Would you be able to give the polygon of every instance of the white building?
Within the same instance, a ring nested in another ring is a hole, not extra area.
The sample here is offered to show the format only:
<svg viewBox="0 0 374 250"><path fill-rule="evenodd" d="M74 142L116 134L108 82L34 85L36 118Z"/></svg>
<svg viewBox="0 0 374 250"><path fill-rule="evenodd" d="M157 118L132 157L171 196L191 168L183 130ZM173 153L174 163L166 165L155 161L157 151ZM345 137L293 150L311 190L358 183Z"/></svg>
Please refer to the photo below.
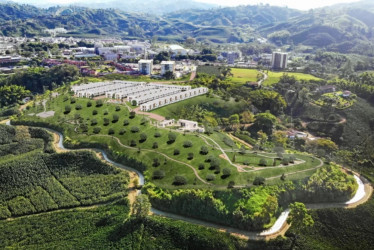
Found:
<svg viewBox="0 0 374 250"><path fill-rule="evenodd" d="M196 131L201 132L205 132L205 129L201 127L198 126L198 122L187 120L180 119L179 121L178 119L177 125L181 127L180 128L181 130Z"/></svg>
<svg viewBox="0 0 374 250"><path fill-rule="evenodd" d="M140 60L138 63L139 68L139 72L144 75L150 75L152 74L153 64L153 60Z"/></svg>
<svg viewBox="0 0 374 250"><path fill-rule="evenodd" d="M277 52L273 52L272 57L272 68L277 69L286 69L287 67L288 54L286 53Z"/></svg>
<svg viewBox="0 0 374 250"><path fill-rule="evenodd" d="M173 61L162 61L161 64L161 75L165 75L167 72L171 72L174 73L175 71L175 62Z"/></svg>
<svg viewBox="0 0 374 250"><path fill-rule="evenodd" d="M179 45L169 45L168 47L170 52L174 55L187 55L188 53L188 51L186 49Z"/></svg>

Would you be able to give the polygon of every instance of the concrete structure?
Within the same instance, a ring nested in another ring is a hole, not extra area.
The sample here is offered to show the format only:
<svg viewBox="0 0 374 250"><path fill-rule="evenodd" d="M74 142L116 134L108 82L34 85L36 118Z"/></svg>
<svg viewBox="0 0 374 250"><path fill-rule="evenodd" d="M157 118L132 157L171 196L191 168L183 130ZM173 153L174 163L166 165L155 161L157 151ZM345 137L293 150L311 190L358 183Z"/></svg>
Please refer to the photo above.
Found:
<svg viewBox="0 0 374 250"><path fill-rule="evenodd" d="M159 122L158 126L164 128L169 126L173 126L175 124L175 120L173 119L169 120L166 120Z"/></svg>
<svg viewBox="0 0 374 250"><path fill-rule="evenodd" d="M272 68L277 69L283 69L287 68L287 66L288 54L286 53L277 52L273 52L272 57Z"/></svg>
<svg viewBox="0 0 374 250"><path fill-rule="evenodd" d="M200 88L192 89L174 94L164 97L150 101L141 105L140 106L140 110L145 112L148 111L168 105L174 103L181 101L201 95L205 94L209 91L208 90L207 88L202 87Z"/></svg>
<svg viewBox="0 0 374 250"><path fill-rule="evenodd" d="M206 130L203 128L198 126L198 122L187 120L179 119L181 120L178 120L177 124L180 128L181 130L196 131L200 132L204 132Z"/></svg>
<svg viewBox="0 0 374 250"><path fill-rule="evenodd" d="M140 60L138 63L139 68L139 72L144 75L150 75L152 74L153 64L153 60Z"/></svg>
<svg viewBox="0 0 374 250"><path fill-rule="evenodd" d="M179 45L170 45L168 46L170 53L171 51L171 54L175 56L178 55L187 55L188 53L188 51L186 49Z"/></svg>
<svg viewBox="0 0 374 250"><path fill-rule="evenodd" d="M162 61L161 64L161 75L165 75L167 72L171 72L174 73L175 71L175 62L173 61Z"/></svg>

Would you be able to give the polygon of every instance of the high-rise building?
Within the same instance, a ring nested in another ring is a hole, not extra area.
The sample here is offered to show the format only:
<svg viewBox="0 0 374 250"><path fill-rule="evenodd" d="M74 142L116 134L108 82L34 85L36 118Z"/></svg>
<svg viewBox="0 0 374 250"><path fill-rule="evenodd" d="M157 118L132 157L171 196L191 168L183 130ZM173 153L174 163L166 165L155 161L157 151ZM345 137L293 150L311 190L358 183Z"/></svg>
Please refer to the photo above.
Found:
<svg viewBox="0 0 374 250"><path fill-rule="evenodd" d="M277 69L283 69L287 68L288 53L277 52L273 52L272 57L272 68Z"/></svg>
<svg viewBox="0 0 374 250"><path fill-rule="evenodd" d="M174 73L175 69L175 62L173 61L162 61L161 64L161 75L165 75L167 72L171 72Z"/></svg>
<svg viewBox="0 0 374 250"><path fill-rule="evenodd" d="M140 60L138 63L139 68L139 72L144 75L150 75L152 74L153 64L153 60Z"/></svg>

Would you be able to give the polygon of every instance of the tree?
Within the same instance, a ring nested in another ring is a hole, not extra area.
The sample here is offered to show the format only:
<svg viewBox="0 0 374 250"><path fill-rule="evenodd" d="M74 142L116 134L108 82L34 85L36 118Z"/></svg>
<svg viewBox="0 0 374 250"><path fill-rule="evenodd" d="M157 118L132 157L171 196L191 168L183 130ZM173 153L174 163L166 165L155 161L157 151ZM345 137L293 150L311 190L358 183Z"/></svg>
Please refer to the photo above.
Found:
<svg viewBox="0 0 374 250"><path fill-rule="evenodd" d="M20 101L24 98L31 94L32 93L24 88L26 87L14 85L10 85L8 86L1 86L0 89L0 107L10 105L16 103Z"/></svg>
<svg viewBox="0 0 374 250"><path fill-rule="evenodd" d="M183 143L183 147L188 148L192 147L193 145L191 141L184 141Z"/></svg>
<svg viewBox="0 0 374 250"><path fill-rule="evenodd" d="M118 122L119 118L120 117L116 114L114 114L113 117L112 123L114 123Z"/></svg>
<svg viewBox="0 0 374 250"><path fill-rule="evenodd" d="M178 185L176 186L182 185L186 185L187 183L187 179L186 177L177 175L177 176L174 177L173 185Z"/></svg>
<svg viewBox="0 0 374 250"><path fill-rule="evenodd" d="M157 132L155 132L154 137L157 138L161 137L161 133Z"/></svg>
<svg viewBox="0 0 374 250"><path fill-rule="evenodd" d="M66 105L65 108L64 114L69 114L71 111L71 106L70 105Z"/></svg>
<svg viewBox="0 0 374 250"><path fill-rule="evenodd" d="M234 114L229 117L229 121L231 126L231 128L234 128L232 127L240 123L239 115L238 114Z"/></svg>
<svg viewBox="0 0 374 250"><path fill-rule="evenodd" d="M104 118L103 121L104 126L108 126L110 121L109 120L108 118Z"/></svg>
<svg viewBox="0 0 374 250"><path fill-rule="evenodd" d="M263 158L261 158L259 162L259 165L262 166L267 166L267 161Z"/></svg>
<svg viewBox="0 0 374 250"><path fill-rule="evenodd" d="M130 124L129 120L125 119L123 123L124 126L128 126Z"/></svg>
<svg viewBox="0 0 374 250"><path fill-rule="evenodd" d="M126 130L122 128L123 129L120 129L119 133L120 135L124 135L126 132Z"/></svg>
<svg viewBox="0 0 374 250"><path fill-rule="evenodd" d="M314 225L314 221L312 217L308 212L304 204L299 202L294 202L289 205L290 212L288 217L287 219L287 223L291 224L291 225L295 232L299 232L304 229L304 228L309 227ZM291 247L291 249L293 249L296 241L297 235L295 235Z"/></svg>
<svg viewBox="0 0 374 250"><path fill-rule="evenodd" d="M101 129L100 127L96 127L93 129L93 133L97 134L100 133Z"/></svg>
<svg viewBox="0 0 374 250"><path fill-rule="evenodd" d="M92 119L91 122L91 126L93 126L97 125L98 121L97 123L97 119Z"/></svg>
<svg viewBox="0 0 374 250"><path fill-rule="evenodd" d="M171 143L175 142L175 141L177 137L178 136L174 133L170 132L168 135L169 143Z"/></svg>
<svg viewBox="0 0 374 250"><path fill-rule="evenodd" d="M255 116L255 119L254 126L258 128L258 130L262 130L264 132L268 135L270 135L272 134L272 130L277 121L275 116L270 113L260 113Z"/></svg>
<svg viewBox="0 0 374 250"><path fill-rule="evenodd" d="M265 183L265 178L258 176L256 177L255 178L253 182L253 185L264 185Z"/></svg>
<svg viewBox="0 0 374 250"><path fill-rule="evenodd" d="M149 213L151 208L151 204L147 195L141 194L137 196L135 201L132 207L132 213L136 218L140 218L142 219L148 216Z"/></svg>
<svg viewBox="0 0 374 250"><path fill-rule="evenodd" d="M103 101L101 100L97 100L96 103L96 107L100 107L103 106Z"/></svg>
<svg viewBox="0 0 374 250"><path fill-rule="evenodd" d="M188 154L187 160L188 158L188 160L192 160L194 158L194 154L191 152L189 153Z"/></svg>
<svg viewBox="0 0 374 250"><path fill-rule="evenodd" d="M158 143L156 142L154 142L152 146L153 149L157 149L158 147Z"/></svg>
<svg viewBox="0 0 374 250"><path fill-rule="evenodd" d="M137 145L135 140L131 140L130 142L130 146L133 147L135 147Z"/></svg>
<svg viewBox="0 0 374 250"><path fill-rule="evenodd" d="M227 168L225 168L222 170L223 176L223 177L227 177L231 175L231 170Z"/></svg>
<svg viewBox="0 0 374 250"><path fill-rule="evenodd" d="M129 117L131 119L135 118L136 114L135 111L131 111Z"/></svg>
<svg viewBox="0 0 374 250"><path fill-rule="evenodd" d="M162 170L157 170L153 172L152 177L154 179L163 179L165 176L165 172Z"/></svg>
<svg viewBox="0 0 374 250"><path fill-rule="evenodd" d="M93 110L92 113L92 115L97 115L98 113L98 111L97 110Z"/></svg>
<svg viewBox="0 0 374 250"><path fill-rule="evenodd" d="M206 180L209 181L214 181L216 177L215 176L214 174L209 174L206 176Z"/></svg>
<svg viewBox="0 0 374 250"><path fill-rule="evenodd" d="M136 133L140 131L139 127L135 126L132 126L131 128L131 132L134 133Z"/></svg>
<svg viewBox="0 0 374 250"><path fill-rule="evenodd" d="M199 170L201 170L205 169L205 165L202 163L200 163L198 167Z"/></svg>
<svg viewBox="0 0 374 250"><path fill-rule="evenodd" d="M93 106L92 105L92 102L90 101L88 101L86 106L89 107Z"/></svg>
<svg viewBox="0 0 374 250"><path fill-rule="evenodd" d="M117 112L121 110L120 106L116 106L115 108L115 112L116 110Z"/></svg>
<svg viewBox="0 0 374 250"><path fill-rule="evenodd" d="M180 154L180 150L178 149L174 149L174 153L172 154L177 155L179 155Z"/></svg>
<svg viewBox="0 0 374 250"><path fill-rule="evenodd" d="M141 133L140 136L140 142L145 142L147 139L147 134L143 133Z"/></svg>
<svg viewBox="0 0 374 250"><path fill-rule="evenodd" d="M283 182L284 181L286 180L286 175L283 173L280 178Z"/></svg>
<svg viewBox="0 0 374 250"><path fill-rule="evenodd" d="M201 145L200 154L205 155L207 155L209 152L209 150L207 146L203 145L202 147Z"/></svg>
<svg viewBox="0 0 374 250"><path fill-rule="evenodd" d="M115 132L116 131L112 128L111 127L108 131L109 136L110 135L113 135Z"/></svg>

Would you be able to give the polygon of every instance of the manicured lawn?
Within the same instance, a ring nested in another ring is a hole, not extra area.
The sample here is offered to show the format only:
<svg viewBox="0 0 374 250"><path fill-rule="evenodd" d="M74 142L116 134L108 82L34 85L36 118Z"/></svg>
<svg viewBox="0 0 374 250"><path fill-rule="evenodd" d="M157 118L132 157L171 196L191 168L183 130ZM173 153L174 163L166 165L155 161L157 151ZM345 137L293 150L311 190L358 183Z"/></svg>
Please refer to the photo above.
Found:
<svg viewBox="0 0 374 250"><path fill-rule="evenodd" d="M313 80L321 80L321 79L309 74L298 73L286 72L273 72L271 71L267 72L268 71L264 72L268 74L268 78L264 83L265 86L270 86L279 82L280 78L285 74L288 74L288 76L293 76L298 80L308 80L306 81Z"/></svg>
<svg viewBox="0 0 374 250"><path fill-rule="evenodd" d="M318 100L314 102L316 104L321 106L325 105L328 101L332 103L332 106L336 107L338 109L345 109L351 107L356 101L356 96L352 94L354 96L352 97L345 98L342 96L343 92L341 91L337 91L339 92L329 93L323 94Z"/></svg>
<svg viewBox="0 0 374 250"><path fill-rule="evenodd" d="M257 82L257 75L260 74L257 69L247 69L235 68L231 68L231 72L233 75L233 77L231 79L232 83L239 84L244 84L247 82Z"/></svg>

